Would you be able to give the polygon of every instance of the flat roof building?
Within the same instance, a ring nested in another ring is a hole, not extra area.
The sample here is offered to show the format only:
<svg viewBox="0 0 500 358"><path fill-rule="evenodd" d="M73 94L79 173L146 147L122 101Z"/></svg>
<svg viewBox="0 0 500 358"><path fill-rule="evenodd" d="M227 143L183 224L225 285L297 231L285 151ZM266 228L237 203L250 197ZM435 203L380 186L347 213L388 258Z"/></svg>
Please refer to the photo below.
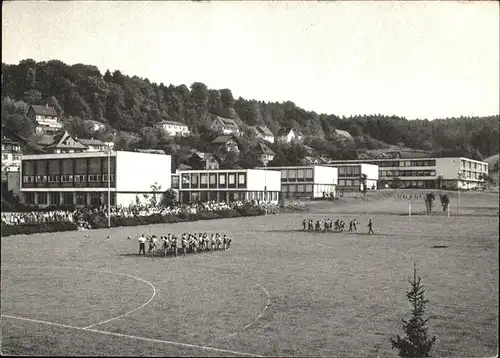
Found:
<svg viewBox="0 0 500 358"><path fill-rule="evenodd" d="M347 163L345 162L341 164L322 164L325 166L334 167L338 169L338 190L353 191L359 191L363 189L362 187L361 176L366 174L366 182L367 190L376 190L377 188L379 177L379 165L362 163Z"/></svg>
<svg viewBox="0 0 500 358"><path fill-rule="evenodd" d="M149 202L154 198L159 202L163 193L171 187L171 157L167 155L120 151L112 151L108 153L104 152L62 153L56 154L25 155L21 157L21 164L20 187L21 197L25 204L39 206L97 207L108 203L108 163L109 161L109 181L110 202L112 206L117 205L128 206L132 204Z"/></svg>
<svg viewBox="0 0 500 358"><path fill-rule="evenodd" d="M332 161L327 165L341 165L347 163L364 163L375 164L379 166L379 187L383 187L396 184L401 187L406 188L469 189L478 188L484 180L480 179L488 174L488 163L461 157L445 157L443 158L412 158L364 159L341 161ZM459 179L459 174L463 177Z"/></svg>
<svg viewBox="0 0 500 358"><path fill-rule="evenodd" d="M257 169L218 169L216 170L181 170L172 175L172 184L173 189L177 189L179 193L179 201L182 203L188 203L200 201L218 201L216 202L248 201L253 200L277 203L279 199L279 195L281 188L280 173L275 171L269 171Z"/></svg>
<svg viewBox="0 0 500 358"><path fill-rule="evenodd" d="M287 199L296 198L311 198L336 197L336 189L338 182L338 172L337 168L324 166L313 165L311 166L295 166L273 167L267 167L268 171L280 171L282 197Z"/></svg>

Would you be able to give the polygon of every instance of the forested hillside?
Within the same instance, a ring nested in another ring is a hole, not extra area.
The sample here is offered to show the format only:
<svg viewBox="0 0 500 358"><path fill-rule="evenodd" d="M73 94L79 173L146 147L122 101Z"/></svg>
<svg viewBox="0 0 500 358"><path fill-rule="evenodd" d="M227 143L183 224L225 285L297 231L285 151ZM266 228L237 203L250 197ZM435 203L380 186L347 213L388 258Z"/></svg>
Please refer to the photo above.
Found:
<svg viewBox="0 0 500 358"><path fill-rule="evenodd" d="M479 159L496 154L499 150L499 116L480 118L449 118L432 120L408 120L400 117L371 114L349 117L339 117L334 114L320 114L301 108L292 102L272 103L250 99L234 98L230 89L210 89L202 83L196 82L189 86L159 83L134 76L130 77L118 71L101 74L96 66L79 64L70 66L60 61L36 62L32 60L24 60L16 65L2 64L2 123L26 137L32 136L34 125L24 116L28 104L48 103L55 107L67 129L80 136L88 136L84 122L90 120L100 121L109 126L108 130L98 136L112 137L119 147L133 146L166 149L172 153L191 147L206 151L206 142L212 135L206 129L214 115L232 118L245 127L259 124L266 125L275 135L281 127L293 127L300 130L307 136L305 143L315 149L318 154L336 158L353 158L368 149L386 148L390 145L426 150L436 155L459 155ZM140 129L164 119L169 119L186 123L194 133L193 138L178 140L147 132L139 135ZM288 149L273 145L274 149L284 164L290 156L304 155L300 148ZM353 142L340 141L333 129L347 130L354 138Z"/></svg>

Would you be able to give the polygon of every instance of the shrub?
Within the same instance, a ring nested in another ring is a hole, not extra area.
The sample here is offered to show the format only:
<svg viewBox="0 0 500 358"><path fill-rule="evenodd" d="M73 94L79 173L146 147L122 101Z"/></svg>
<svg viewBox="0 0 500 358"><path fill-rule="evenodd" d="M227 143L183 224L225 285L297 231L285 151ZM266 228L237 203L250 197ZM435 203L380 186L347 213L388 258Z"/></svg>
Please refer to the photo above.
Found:
<svg viewBox="0 0 500 358"><path fill-rule="evenodd" d="M52 223L44 223L15 225L15 226L1 224L2 232L2 237L13 235L30 234L38 233L55 232L72 231L77 230L76 224L69 222L56 222Z"/></svg>

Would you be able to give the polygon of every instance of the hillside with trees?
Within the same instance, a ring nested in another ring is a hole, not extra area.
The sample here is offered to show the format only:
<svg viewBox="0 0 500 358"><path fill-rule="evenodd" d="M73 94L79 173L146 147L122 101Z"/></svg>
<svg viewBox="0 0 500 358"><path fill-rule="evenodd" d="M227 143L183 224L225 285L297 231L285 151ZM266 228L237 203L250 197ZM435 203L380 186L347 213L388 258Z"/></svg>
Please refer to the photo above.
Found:
<svg viewBox="0 0 500 358"><path fill-rule="evenodd" d="M217 115L234 119L243 129L246 135L241 139L243 150L238 161L244 167L255 165L256 159L248 149L252 136L247 127L265 124L275 135L282 127L292 127L301 131L305 135L304 143L315 150L316 154L336 159L351 159L368 150L388 148L392 146L424 150L433 155L463 156L475 159L481 159L499 153L499 116L475 118L467 117L426 120L408 120L402 117L373 114L347 117L340 117L333 114L321 114L303 109L292 102L277 103L240 98L235 99L230 89L210 89L204 83L196 82L188 86L152 82L148 79L123 74L119 71L101 73L97 67L83 64L69 65L57 60L42 62L26 59L15 65L2 64L2 124L28 139L34 136L34 125L26 116L26 109L31 104L49 104L55 108L65 127L72 134L84 138L95 137L101 139L114 140L118 149L151 148L162 149L171 154L183 154L191 149L210 151L210 142L216 134L207 129L212 119ZM274 164L295 164L308 153L303 145L269 145L277 154ZM161 120L173 120L187 124L194 135L184 138L172 138L160 132L146 129ZM105 123L106 130L95 133L90 132L87 125L90 120ZM354 138L350 141L343 140L335 133L336 129L348 131Z"/></svg>

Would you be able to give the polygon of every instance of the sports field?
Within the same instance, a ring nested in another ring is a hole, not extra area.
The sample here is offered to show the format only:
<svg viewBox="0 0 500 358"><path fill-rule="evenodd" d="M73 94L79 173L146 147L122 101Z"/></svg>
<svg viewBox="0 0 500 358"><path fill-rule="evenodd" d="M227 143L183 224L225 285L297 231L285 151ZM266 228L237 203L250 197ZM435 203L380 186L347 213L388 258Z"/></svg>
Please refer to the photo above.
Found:
<svg viewBox="0 0 500 358"><path fill-rule="evenodd" d="M352 198L332 203L312 204L310 213L302 213L77 232L6 237L1 240L1 275L2 353L20 355L217 356L239 355L322 356L395 356L388 339L402 333L400 322L410 311L405 294L415 261L428 298L429 333L439 338L433 351L434 356L480 357L493 356L498 353L498 235L498 198L497 194L467 193L462 195L462 210L466 215L404 216L408 203L397 200L393 192L380 192L364 200ZM231 250L174 258L155 258L139 257L137 240L126 240L127 236L136 237L140 232L162 234L200 231L226 233L233 238ZM310 233L298 231L303 218L322 219L326 217L334 219L356 217L361 227L359 233ZM375 235L366 235L368 217L373 219Z"/></svg>

